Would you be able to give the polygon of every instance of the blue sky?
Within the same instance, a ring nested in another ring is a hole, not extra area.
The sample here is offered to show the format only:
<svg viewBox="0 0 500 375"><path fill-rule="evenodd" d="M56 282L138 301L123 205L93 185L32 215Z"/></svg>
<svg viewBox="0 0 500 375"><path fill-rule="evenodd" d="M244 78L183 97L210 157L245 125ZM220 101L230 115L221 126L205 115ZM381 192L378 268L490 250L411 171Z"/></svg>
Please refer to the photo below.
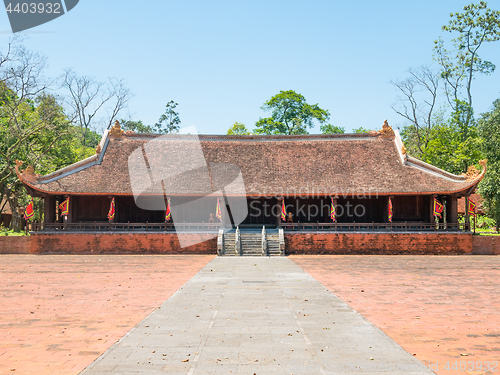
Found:
<svg viewBox="0 0 500 375"><path fill-rule="evenodd" d="M396 103L397 93L390 81L405 77L408 68L432 63L433 40L443 33L440 28L448 22L450 12L460 11L469 1L450 0L388 1L355 0L351 1L233 1L180 1L82 0L69 14L24 33L29 37L25 45L48 56L49 68L46 75L57 76L66 68L73 68L76 73L104 80L108 77L124 78L134 96L129 105L130 117L153 125L163 112L167 101L174 100L179 103L178 109L183 126L196 126L201 134L223 134L236 121L243 122L249 129L260 118L268 115L260 109L263 103L281 90L294 90L304 95L309 103L317 103L331 113L330 123L350 130L357 128L380 129L385 118L394 126L402 125L402 120L390 107ZM490 76L476 78L473 88L476 114L487 111L495 99L500 98L500 71ZM0 48L4 48L12 35L6 13L0 11ZM481 57L500 65L500 42L482 47ZM309 132L319 134L319 126ZM499 4L490 0L490 8Z"/></svg>

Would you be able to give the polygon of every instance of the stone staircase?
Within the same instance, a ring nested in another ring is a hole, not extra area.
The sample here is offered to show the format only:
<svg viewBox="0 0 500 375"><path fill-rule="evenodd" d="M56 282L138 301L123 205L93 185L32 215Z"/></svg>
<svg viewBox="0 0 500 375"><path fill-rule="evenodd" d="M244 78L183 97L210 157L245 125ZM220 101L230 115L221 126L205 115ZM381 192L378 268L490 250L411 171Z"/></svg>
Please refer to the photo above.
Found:
<svg viewBox="0 0 500 375"><path fill-rule="evenodd" d="M263 229L262 231L245 229L241 230L238 228L234 231L225 232L220 229L217 244L217 253L221 256L280 256L285 254L284 247L284 235L282 229Z"/></svg>
<svg viewBox="0 0 500 375"><path fill-rule="evenodd" d="M235 245L235 238L236 234L233 232L226 232L228 233L224 233L223 242L223 255L230 256L238 256L241 254L237 253L236 254Z"/></svg>

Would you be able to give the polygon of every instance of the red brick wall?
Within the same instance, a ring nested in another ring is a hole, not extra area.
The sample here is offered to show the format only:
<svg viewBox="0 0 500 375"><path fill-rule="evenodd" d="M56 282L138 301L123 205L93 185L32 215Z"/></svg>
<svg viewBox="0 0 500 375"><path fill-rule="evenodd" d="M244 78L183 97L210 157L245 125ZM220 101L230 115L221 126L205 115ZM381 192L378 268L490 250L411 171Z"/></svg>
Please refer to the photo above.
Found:
<svg viewBox="0 0 500 375"><path fill-rule="evenodd" d="M205 241L188 247L180 248L176 234L154 233L69 233L63 234L36 234L31 236L30 247L29 252L33 254L216 254L216 247L217 239L211 237L214 235L207 233L197 233L189 234L194 241Z"/></svg>
<svg viewBox="0 0 500 375"><path fill-rule="evenodd" d="M500 236L473 236L473 244L474 254L487 255L500 255Z"/></svg>
<svg viewBox="0 0 500 375"><path fill-rule="evenodd" d="M31 237L27 236L0 236L0 254L29 254L29 242Z"/></svg>
<svg viewBox="0 0 500 375"><path fill-rule="evenodd" d="M363 233L285 233L286 253L291 254L469 254L500 255L500 236L473 236L469 234L446 234L424 233L415 234ZM175 234L163 234L103 233L99 234L69 233L67 234L37 234L29 237L5 236L0 236L0 254L113 254L216 254L216 239L214 238L186 248L181 249ZM212 234L192 233L194 240L203 240L209 238Z"/></svg>
<svg viewBox="0 0 500 375"><path fill-rule="evenodd" d="M414 233L344 233L285 233L286 254L392 254L472 254L472 234Z"/></svg>

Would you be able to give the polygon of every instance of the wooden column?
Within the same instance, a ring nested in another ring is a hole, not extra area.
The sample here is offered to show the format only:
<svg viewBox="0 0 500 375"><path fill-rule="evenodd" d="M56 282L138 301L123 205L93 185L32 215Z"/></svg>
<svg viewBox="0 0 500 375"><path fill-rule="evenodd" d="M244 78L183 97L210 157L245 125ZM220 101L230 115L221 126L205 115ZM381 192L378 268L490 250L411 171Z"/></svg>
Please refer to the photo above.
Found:
<svg viewBox="0 0 500 375"><path fill-rule="evenodd" d="M52 224L55 222L56 216L56 201L55 196L50 195L44 197L44 218L43 222L47 224Z"/></svg>
<svg viewBox="0 0 500 375"><path fill-rule="evenodd" d="M449 196L449 210L450 214L448 218L448 222L451 223L458 223L458 196L456 195L453 195Z"/></svg>
<svg viewBox="0 0 500 375"><path fill-rule="evenodd" d="M277 198L278 207L279 207L278 211L277 220L277 224L278 228L281 228L282 226L281 213L281 209L282 203L284 198ZM273 210L272 211L273 213Z"/></svg>
<svg viewBox="0 0 500 375"><path fill-rule="evenodd" d="M468 210L469 202L469 195L468 195L466 196L465 197L465 221L467 228L470 232L471 229L470 220L469 208Z"/></svg>
<svg viewBox="0 0 500 375"><path fill-rule="evenodd" d="M429 223L431 224L436 223L436 221L433 212L434 214L434 199L435 197L436 199L437 195L431 195L430 198L430 214Z"/></svg>

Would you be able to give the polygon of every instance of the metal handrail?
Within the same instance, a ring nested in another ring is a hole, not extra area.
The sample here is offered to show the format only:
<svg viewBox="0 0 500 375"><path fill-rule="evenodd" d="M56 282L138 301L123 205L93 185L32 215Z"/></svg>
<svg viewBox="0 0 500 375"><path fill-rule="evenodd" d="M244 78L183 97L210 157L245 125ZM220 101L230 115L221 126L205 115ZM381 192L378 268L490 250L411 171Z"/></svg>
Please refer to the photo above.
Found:
<svg viewBox="0 0 500 375"><path fill-rule="evenodd" d="M217 231L222 228L220 223L139 223L120 223L98 222L80 222L76 223L30 223L31 231L36 232L51 231L49 232L86 231L149 231L158 232L191 231ZM471 231L470 224L464 223L425 223L403 222L381 223L288 223L281 223L282 228L288 231L334 231L338 232L349 231L361 231L365 232L370 231L398 232L433 231Z"/></svg>
<svg viewBox="0 0 500 375"><path fill-rule="evenodd" d="M319 231L323 230L330 231L384 231L404 232L425 231L470 231L470 226L465 223L418 223L408 222L376 223L370 223L282 223L283 228L288 231Z"/></svg>

